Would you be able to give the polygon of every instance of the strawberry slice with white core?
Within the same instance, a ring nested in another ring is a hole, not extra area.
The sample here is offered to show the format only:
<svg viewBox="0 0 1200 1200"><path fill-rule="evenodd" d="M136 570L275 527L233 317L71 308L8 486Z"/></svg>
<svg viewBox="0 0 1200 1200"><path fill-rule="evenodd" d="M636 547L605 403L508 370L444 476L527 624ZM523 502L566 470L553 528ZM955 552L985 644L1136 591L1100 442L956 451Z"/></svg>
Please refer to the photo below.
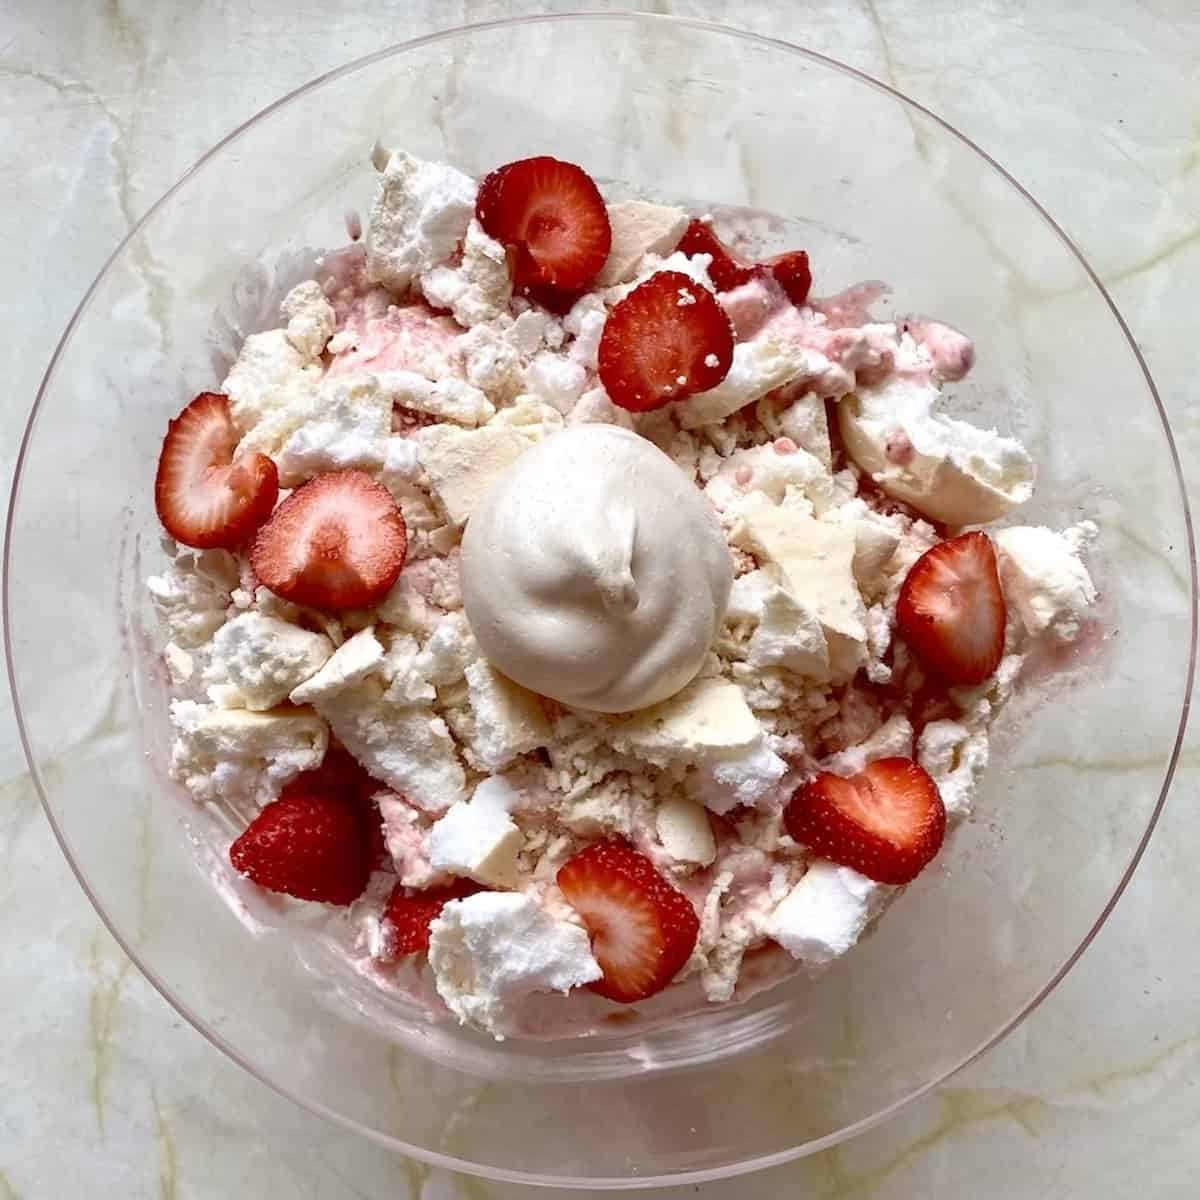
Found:
<svg viewBox="0 0 1200 1200"><path fill-rule="evenodd" d="M935 545L914 563L903 583L897 603L896 615L898 632L924 665L952 684L977 684L988 678L997 668L1003 655L1006 618L1006 607L993 544L987 535L978 531L964 534Z"/></svg>
<svg viewBox="0 0 1200 1200"><path fill-rule="evenodd" d="M169 534L181 543L197 548L234 547L240 545L270 516L278 495L278 477L274 461L256 452L234 458L238 438L225 394L201 393L169 424L159 459L155 485L155 500L158 517Z"/></svg>
<svg viewBox="0 0 1200 1200"><path fill-rule="evenodd" d="M299 604L326 609L368 607L383 597L393 586L406 559L407 539L404 518L388 490L361 470L344 470L320 475L298 488L283 502L259 532L251 549L251 563L259 581L277 595Z"/></svg>
<svg viewBox="0 0 1200 1200"><path fill-rule="evenodd" d="M604 265L611 248L611 229L605 203L594 181L578 166L546 155L508 163L487 176L481 183L476 202L476 216L487 233L509 249L514 284L521 289L548 287L561 290L577 289L590 281Z"/></svg>
<svg viewBox="0 0 1200 1200"><path fill-rule="evenodd" d="M681 272L660 271L638 286L612 309L604 326L598 352L598 374L612 402L630 411L648 411L714 387L724 379L733 360L734 332L728 316L710 291Z"/></svg>
<svg viewBox="0 0 1200 1200"><path fill-rule="evenodd" d="M556 880L566 899L578 913L590 935L592 951L604 975L588 987L605 997L624 1004L642 1000L664 989L689 959L698 937L699 922L690 901L659 874L649 859L621 840L596 843L570 858L560 869Z"/></svg>
<svg viewBox="0 0 1200 1200"><path fill-rule="evenodd" d="M910 759L898 757L878 760L868 765L861 773L849 778L821 772L796 792L783 815L788 834L820 857L851 868L878 882L899 885L912 881L937 854L945 837L946 811L936 785L927 772Z"/></svg>

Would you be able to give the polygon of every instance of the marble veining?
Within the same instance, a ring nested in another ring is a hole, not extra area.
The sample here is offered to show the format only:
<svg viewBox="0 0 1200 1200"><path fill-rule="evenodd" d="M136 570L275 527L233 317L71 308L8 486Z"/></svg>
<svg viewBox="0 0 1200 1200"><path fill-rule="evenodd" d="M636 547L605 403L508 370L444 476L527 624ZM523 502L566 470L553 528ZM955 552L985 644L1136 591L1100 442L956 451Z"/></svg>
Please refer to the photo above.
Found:
<svg viewBox="0 0 1200 1200"><path fill-rule="evenodd" d="M0 978L0 1200L84 1194L170 1200L272 1196L487 1200L569 1195L487 1183L400 1158L292 1106L227 1061L174 1013L121 953L75 884L35 800L4 692L0 697ZM1159 383L1188 473L1200 470L1200 399L1194 381L1194 282L1200 263L1200 83L1195 67L1200 11L1191 0L1102 1L1086 6L1023 0L962 5L953 0L816 0L802 6L775 0L657 0L637 8L714 19L809 45L881 77L955 123L1031 189L1091 260L1121 306ZM25 415L57 337L96 270L141 214L207 147L263 105L321 71L405 36L518 11L568 10L572 4L412 0L259 0L184 6L133 0L71 6L12 0L0 49L0 104L8 134L0 148L0 251L8 290L9 386L0 397L0 463L9 473ZM1053 1196L1057 1200L1191 1200L1200 1171L1200 1090L1193 1085L1200 1044L1200 956L1193 929L1200 744L1193 732L1182 755L1172 801L1130 890L1081 962L1040 1009L996 1050L884 1126L810 1159L727 1184L664 1189L651 1196L886 1200L965 1194L976 1200ZM1088 761L1046 754L1022 764L1021 771L1104 773L1137 790L1154 786L1159 761L1114 749ZM165 342L170 281L145 238L131 254L153 327ZM86 753L121 723L113 692L89 698L66 754ZM143 884L137 939L150 936L154 916L146 895L154 854L149 821L129 860ZM1023 300L1050 304L1078 286L1039 289L1021 275L1020 256L993 242ZM1184 574L1125 529L1139 554L1183 593ZM452 79L439 105L448 148L455 95ZM754 158L744 154L745 192L754 196Z"/></svg>

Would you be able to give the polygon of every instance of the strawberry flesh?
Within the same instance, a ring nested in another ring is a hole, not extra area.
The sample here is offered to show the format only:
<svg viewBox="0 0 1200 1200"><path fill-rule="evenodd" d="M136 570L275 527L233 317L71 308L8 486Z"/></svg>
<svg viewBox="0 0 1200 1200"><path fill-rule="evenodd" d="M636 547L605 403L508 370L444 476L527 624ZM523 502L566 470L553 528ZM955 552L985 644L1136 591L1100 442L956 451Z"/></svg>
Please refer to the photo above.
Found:
<svg viewBox="0 0 1200 1200"><path fill-rule="evenodd" d="M898 632L923 664L950 684L978 684L993 674L1002 659L1007 612L993 544L986 534L976 531L936 544L912 566L901 588L896 611Z"/></svg>
<svg viewBox="0 0 1200 1200"><path fill-rule="evenodd" d="M576 909L591 937L592 951L604 973L602 978L588 986L606 998L626 1004L647 998L666 987L690 957L698 936L699 921L690 901L659 874L649 859L621 840L612 840L593 844L572 857L558 871L557 882L568 902Z"/></svg>
<svg viewBox="0 0 1200 1200"><path fill-rule="evenodd" d="M793 303L798 306L806 303L811 287L812 279L808 255L806 251L790 251L761 263L747 263L719 238L709 223L698 219L692 219L677 249L687 255L708 254L712 259L709 276L718 292L730 291L766 274L773 276Z"/></svg>
<svg viewBox="0 0 1200 1200"><path fill-rule="evenodd" d="M804 251L791 251L770 260L767 265L776 281L783 289L794 305L800 306L806 303L812 285L812 278L808 254Z"/></svg>
<svg viewBox="0 0 1200 1200"><path fill-rule="evenodd" d="M476 883L465 879L458 879L445 886L420 890L413 889L397 884L390 895L383 913L384 958L392 959L428 952L430 937L430 926L448 902L465 898L482 890Z"/></svg>
<svg viewBox="0 0 1200 1200"><path fill-rule="evenodd" d="M598 374L612 402L630 411L648 411L714 387L726 376L732 361L734 337L731 321L711 292L681 272L659 271L632 291L611 310L603 329L598 354Z"/></svg>
<svg viewBox="0 0 1200 1200"><path fill-rule="evenodd" d="M746 264L718 237L710 224L698 219L692 219L676 250L690 257L699 254L708 254L713 258L708 270L709 276L718 292L728 291L749 282L763 273L762 269L755 264Z"/></svg>
<svg viewBox="0 0 1200 1200"><path fill-rule="evenodd" d="M305 791L297 787L265 807L230 848L230 861L235 869L261 887L300 899L348 906L361 895L367 884L372 866L370 829L363 807L351 799L321 791Z"/></svg>
<svg viewBox="0 0 1200 1200"><path fill-rule="evenodd" d="M476 217L486 232L509 249L513 282L519 289L550 288L563 292L582 287L601 270L611 250L611 229L605 203L593 180L579 167L547 155L508 163L487 176L481 184L476 203Z"/></svg>
<svg viewBox="0 0 1200 1200"><path fill-rule="evenodd" d="M946 813L936 784L926 771L910 759L898 757L876 760L860 773L849 778L823 772L797 790L785 811L783 820L790 835L818 856L853 869L878 882L896 885L909 883L935 858L945 837Z"/></svg>
<svg viewBox="0 0 1200 1200"><path fill-rule="evenodd" d="M245 542L272 513L278 494L278 475L273 460L257 453L234 457L238 438L230 411L228 397L218 393L201 393L169 424L160 455L155 482L155 500L158 517L169 534L183 544L198 548L235 547Z"/></svg>
<svg viewBox="0 0 1200 1200"><path fill-rule="evenodd" d="M361 470L345 470L319 475L297 489L283 502L257 534L249 557L258 580L273 592L296 603L324 609L366 608L380 599L392 588L404 563L407 549L407 535L403 516L389 491Z"/></svg>

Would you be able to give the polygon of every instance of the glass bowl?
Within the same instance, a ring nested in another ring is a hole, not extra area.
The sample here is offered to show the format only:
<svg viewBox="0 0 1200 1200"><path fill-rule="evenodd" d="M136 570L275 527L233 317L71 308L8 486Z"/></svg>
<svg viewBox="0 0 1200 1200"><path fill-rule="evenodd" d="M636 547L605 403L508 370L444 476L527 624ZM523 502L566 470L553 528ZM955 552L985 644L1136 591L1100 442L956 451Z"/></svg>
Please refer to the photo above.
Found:
<svg viewBox="0 0 1200 1200"><path fill-rule="evenodd" d="M501 1179L580 1186L636 1187L712 1179L814 1152L883 1119L1001 1039L1046 995L1095 934L1139 859L1171 781L1187 709L1195 648L1195 590L1190 523L1170 429L1142 359L1111 299L1061 230L999 166L933 114L862 74L800 48L694 21L619 14L527 18L452 30L383 51L324 76L266 110L211 151L162 198L118 249L85 297L58 346L25 429L9 518L4 577L8 664L26 755L64 852L113 935L176 1009L225 1052L279 1092L390 1147L432 1162ZM1040 490L1022 518L1061 525L1088 515L1101 526L1096 559L1108 635L1082 650L1063 683L1025 693L999 724L977 814L861 946L818 977L795 977L744 1005L660 1025L635 1023L603 1039L495 1043L449 1024L430 1025L333 968L320 925L283 924L227 872L224 834L167 781L163 684L146 628L143 578L159 561L152 483L165 422L196 392L216 385L243 335L276 322L277 299L344 238L344 213L369 203L376 138L478 173L517 157L547 152L582 164L608 188L696 205L734 205L761 211L764 250L808 247L820 295L870 277L893 283L895 310L933 313L972 333L980 359L953 404L1022 438L1040 465Z"/></svg>

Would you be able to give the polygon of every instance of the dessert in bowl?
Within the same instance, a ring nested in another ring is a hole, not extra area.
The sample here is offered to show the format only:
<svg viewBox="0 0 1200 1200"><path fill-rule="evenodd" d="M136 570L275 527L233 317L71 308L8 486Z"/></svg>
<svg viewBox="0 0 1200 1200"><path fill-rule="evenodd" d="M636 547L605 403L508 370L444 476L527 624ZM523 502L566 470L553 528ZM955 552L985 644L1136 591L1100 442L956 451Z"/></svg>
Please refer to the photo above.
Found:
<svg viewBox="0 0 1200 1200"><path fill-rule="evenodd" d="M595 1179L615 1174L609 1150L566 1151L536 1141L536 1112L583 1112L620 1094L635 1112L669 1097L679 1116L719 1117L729 1090L755 1070L754 1127L735 1147L727 1138L622 1126L639 1172L709 1173L817 1144L871 1118L960 1062L1017 1015L1053 977L1111 898L1143 837L1152 811L1121 796L1097 823L1050 802L1023 762L1088 762L1067 709L1104 712L1115 655L1123 674L1175 661L1182 621L1138 623L1137 655L1107 636L1149 604L1153 568L1112 533L1135 511L1076 397L1103 370L1108 386L1136 388L1124 344L1110 341L1086 361L1064 351L1088 317L1111 322L1107 308L1059 319L1054 350L1025 326L986 319L1006 284L965 256L944 271L946 238L928 219L946 214L913 182L904 228L888 228L893 207L856 222L852 198L839 226L863 245L819 232L838 205L819 179L802 202L776 184L749 197L717 173L705 150L686 171L645 169L530 129L452 152L357 108L355 129L401 134L410 151L382 157L384 192L361 248L339 250L336 230L346 203L366 204L370 185L310 187L296 230L321 210L319 252L289 257L224 311L241 327L222 341L218 370L178 347L204 341L186 321L154 379L172 400L139 410L128 459L142 563L121 557L124 598L150 573L162 608L207 589L210 629L174 609L192 644L134 643L158 806L144 810L153 831L171 791L168 768L204 805L188 817L207 869L175 872L162 895L187 889L195 930L206 938L227 929L220 908L199 897L212 879L254 928L273 936L222 940L222 957L241 964L227 985L148 921L138 956L152 970L174 953L162 984L277 1085L385 1137L493 1170ZM549 157L586 166L600 184L611 241L597 274L621 246L614 214L635 182L641 214L674 227L675 243L640 247L623 279L584 281L586 297L538 296L521 276L522 241L492 226L474 184L500 164ZM187 408L225 431L204 445L263 457L288 496L233 548L155 550L147 504L166 420ZM386 846L367 845L365 892L341 878L334 911L252 881L279 884L256 825L275 804L312 813L326 790L376 808ZM1052 230L1015 194L991 194L990 167L893 98L869 94L883 119L920 126L926 155L958 190L978 180L991 219L1021 226L1044 270L1080 271ZM414 181L456 173L465 215L450 246L404 280ZM382 589L330 600L304 548L331 518L357 536L392 529L383 552L367 542L354 581ZM672 25L673 41L657 41L664 25L627 19L594 23L626 56L742 47L726 35ZM390 1041L454 1065L427 1066L419 1054L389 1057L389 1080L431 1071L438 1100L424 1116L379 1097L376 1048ZM978 335L979 363L956 330L925 318L902 319L862 291L834 295L856 279L886 274L897 290L897 311L932 312ZM769 1105L776 1069L824 1081L822 1111ZM466 340L501 326L515 347L516 381L497 387L485 373L504 353L477 349L472 380ZM478 317L471 274L487 260L516 290L505 311ZM497 1121L495 1108L463 1107L471 1086L453 1068L482 1071L524 1108ZM120 929L140 929L113 896L116 854L90 859L87 874ZM881 841L863 842L863 794L901 803L902 821ZM348 96L385 60L329 83L320 105L332 129L344 127ZM628 934L654 929L664 977L638 982ZM1179 522L1171 490L1146 480L1137 519ZM1168 758L1175 725L1150 713L1126 724ZM874 934L819 975L807 971L847 950L898 887L913 879ZM586 488L611 475L635 479L609 512ZM1047 924L1042 890L1068 869L1075 885ZM810 62L816 94L865 87ZM1161 428L1133 423L1125 453L1162 447ZM973 596L967 630L943 610L947 589ZM795 252L810 251L816 286L798 302ZM242 134L241 164L288 139ZM189 312L217 300L208 285L177 290ZM688 94L686 121L715 120L704 93ZM305 1055L290 1054L280 1013L295 1014ZM1008 714L988 730L998 701L1026 659ZM468 47L518 35L512 27L461 34ZM287 359L286 403L271 404L275 360ZM837 144L805 126L836 178ZM780 50L747 43L748 59L767 70ZM152 840L159 862L180 840L163 825ZM212 230L232 263L259 256ZM654 564L669 561L686 591L671 593ZM678 556L679 530L714 551ZM569 57L554 21L532 29ZM558 479L573 482L559 506L544 502ZM660 649L669 669L636 669ZM973 789L990 738L993 765Z"/></svg>
<svg viewBox="0 0 1200 1200"><path fill-rule="evenodd" d="M967 377L976 353L966 334L930 317L873 318L884 287L859 285L816 300L804 249L756 262L719 218L645 200L609 204L583 167L543 155L500 165L478 182L455 167L376 147L380 182L359 244L336 250L282 299L280 327L248 336L217 392L203 392L169 425L155 485L170 567L149 579L174 690L171 775L199 802L252 818L229 848L230 865L267 892L343 911L340 939L375 978L497 1038L628 1031L641 1003L696 976L708 1003L734 1000L745 955L782 949L810 971L833 962L940 852L948 825L966 818L989 755L989 732L1031 659L1077 643L1100 621L1084 551L1097 526L1008 525L991 535L976 528L1014 513L1034 495L1035 463L1016 440L956 418L946 386Z"/></svg>

